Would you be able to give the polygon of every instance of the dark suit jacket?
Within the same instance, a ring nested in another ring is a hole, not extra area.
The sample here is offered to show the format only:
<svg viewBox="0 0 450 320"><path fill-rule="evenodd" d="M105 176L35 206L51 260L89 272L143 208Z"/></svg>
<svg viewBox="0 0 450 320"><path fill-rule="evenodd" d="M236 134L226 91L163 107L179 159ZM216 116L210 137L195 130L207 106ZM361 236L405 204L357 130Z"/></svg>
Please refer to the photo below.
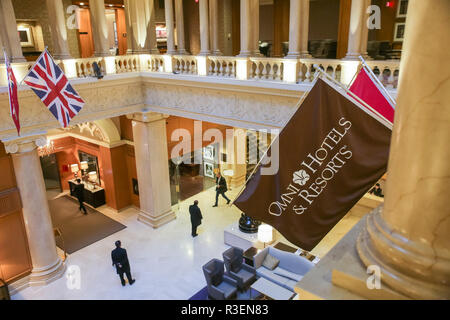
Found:
<svg viewBox="0 0 450 320"><path fill-rule="evenodd" d="M115 267L116 265L116 269L118 274L122 273L130 269L130 266L126 250L122 248L115 248L111 253L112 262Z"/></svg>
<svg viewBox="0 0 450 320"><path fill-rule="evenodd" d="M84 184L82 183L78 184L75 184L74 186L74 190L73 190L75 197L77 197L80 201L84 201Z"/></svg>
<svg viewBox="0 0 450 320"><path fill-rule="evenodd" d="M189 211L191 218L191 222L194 227L197 226L199 226L203 217L202 216L200 208L196 205L190 205L189 210Z"/></svg>
<svg viewBox="0 0 450 320"><path fill-rule="evenodd" d="M218 188L217 186L216 191L221 192L219 193L226 192L228 190L227 187L226 179L222 176L219 178L216 177L216 185L218 185Z"/></svg>

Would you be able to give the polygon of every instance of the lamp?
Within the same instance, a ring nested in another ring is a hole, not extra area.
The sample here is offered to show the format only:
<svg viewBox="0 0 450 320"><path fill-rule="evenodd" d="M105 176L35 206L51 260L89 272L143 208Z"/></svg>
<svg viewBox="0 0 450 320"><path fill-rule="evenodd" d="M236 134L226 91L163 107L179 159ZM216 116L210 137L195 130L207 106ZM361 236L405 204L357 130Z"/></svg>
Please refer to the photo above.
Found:
<svg viewBox="0 0 450 320"><path fill-rule="evenodd" d="M78 174L79 170L78 164L72 164L71 167L71 172L74 173L74 179L77 179Z"/></svg>
<svg viewBox="0 0 450 320"><path fill-rule="evenodd" d="M93 183L94 187L95 190L97 180L98 178L97 172L96 171L92 171L88 173L89 177L89 180Z"/></svg>
<svg viewBox="0 0 450 320"><path fill-rule="evenodd" d="M264 224L265 225L260 225L258 229L258 234L257 236L259 241L263 242L264 244L264 249L265 247L265 243L268 243L272 241L273 237L273 229L270 225Z"/></svg>
<svg viewBox="0 0 450 320"><path fill-rule="evenodd" d="M80 167L82 172L82 176L85 181L87 179L86 175L86 171L88 168L88 163L87 161L83 161L80 163Z"/></svg>

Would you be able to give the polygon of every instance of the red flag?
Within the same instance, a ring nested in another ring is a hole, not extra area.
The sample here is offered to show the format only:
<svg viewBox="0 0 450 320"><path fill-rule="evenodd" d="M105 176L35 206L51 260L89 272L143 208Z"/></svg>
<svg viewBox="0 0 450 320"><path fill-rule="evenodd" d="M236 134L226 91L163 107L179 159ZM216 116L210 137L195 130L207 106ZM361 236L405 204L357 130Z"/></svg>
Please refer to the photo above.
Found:
<svg viewBox="0 0 450 320"><path fill-rule="evenodd" d="M384 91L384 88L380 88L380 86L372 79L367 70L363 67L350 87L349 90L356 95L385 118L393 124L395 110L393 105L386 96L387 95Z"/></svg>
<svg viewBox="0 0 450 320"><path fill-rule="evenodd" d="M5 51L5 61L7 74L8 86L9 90L8 91L9 95L10 109L11 116L15 125L17 129L18 135L20 135L19 109L18 95L17 90L17 82L12 68L10 64L7 56Z"/></svg>

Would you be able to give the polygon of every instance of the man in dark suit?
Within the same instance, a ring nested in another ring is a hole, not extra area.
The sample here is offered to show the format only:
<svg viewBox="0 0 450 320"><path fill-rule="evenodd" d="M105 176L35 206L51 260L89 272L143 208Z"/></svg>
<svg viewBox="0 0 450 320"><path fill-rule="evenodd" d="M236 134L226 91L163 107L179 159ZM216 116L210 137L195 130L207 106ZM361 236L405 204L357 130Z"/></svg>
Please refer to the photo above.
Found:
<svg viewBox="0 0 450 320"><path fill-rule="evenodd" d="M376 183L376 186L372 188L369 192L370 194L374 194L376 196L380 197L384 197L383 192L382 194L382 190L379 183Z"/></svg>
<svg viewBox="0 0 450 320"><path fill-rule="evenodd" d="M226 197L225 192L228 190L227 187L226 179L222 176L221 175L220 170L216 175L216 201L214 206L213 204L213 207L217 207L218 205L218 199L219 195L221 195L227 200L227 204L231 203L230 202L230 199Z"/></svg>
<svg viewBox="0 0 450 320"><path fill-rule="evenodd" d="M87 211L83 203L84 201L84 184L82 184L80 179L78 179L76 180L77 184L74 185L74 189L73 192L76 198L78 199L79 203L79 209L80 211L83 210L85 215L87 215Z"/></svg>
<svg viewBox="0 0 450 320"><path fill-rule="evenodd" d="M190 215L191 219L192 231L192 237L196 237L198 235L197 232L197 227L201 224L202 216L200 208L198 206L198 200L195 200L193 205L190 205L189 210Z"/></svg>
<svg viewBox="0 0 450 320"><path fill-rule="evenodd" d="M123 287L125 284L124 273L125 273L129 283L131 286L135 281L131 275L130 268L129 259L128 261L127 253L125 249L121 248L121 244L120 240L115 242L116 248L111 252L112 264L112 265L116 267L117 275L118 273Z"/></svg>

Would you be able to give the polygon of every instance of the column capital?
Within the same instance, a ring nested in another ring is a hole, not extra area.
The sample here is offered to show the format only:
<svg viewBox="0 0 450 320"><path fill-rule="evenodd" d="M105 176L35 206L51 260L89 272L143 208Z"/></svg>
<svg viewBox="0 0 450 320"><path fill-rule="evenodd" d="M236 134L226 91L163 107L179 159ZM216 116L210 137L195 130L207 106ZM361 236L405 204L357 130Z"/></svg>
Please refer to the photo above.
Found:
<svg viewBox="0 0 450 320"><path fill-rule="evenodd" d="M153 122L161 120L166 119L170 116L169 115L153 112L140 112L138 113L129 114L128 113L127 118L132 120L135 121L147 123Z"/></svg>
<svg viewBox="0 0 450 320"><path fill-rule="evenodd" d="M18 138L13 140L3 141L5 148L6 152L10 154L19 154L29 152L40 147L44 147L47 143L47 139L43 132L43 134Z"/></svg>

